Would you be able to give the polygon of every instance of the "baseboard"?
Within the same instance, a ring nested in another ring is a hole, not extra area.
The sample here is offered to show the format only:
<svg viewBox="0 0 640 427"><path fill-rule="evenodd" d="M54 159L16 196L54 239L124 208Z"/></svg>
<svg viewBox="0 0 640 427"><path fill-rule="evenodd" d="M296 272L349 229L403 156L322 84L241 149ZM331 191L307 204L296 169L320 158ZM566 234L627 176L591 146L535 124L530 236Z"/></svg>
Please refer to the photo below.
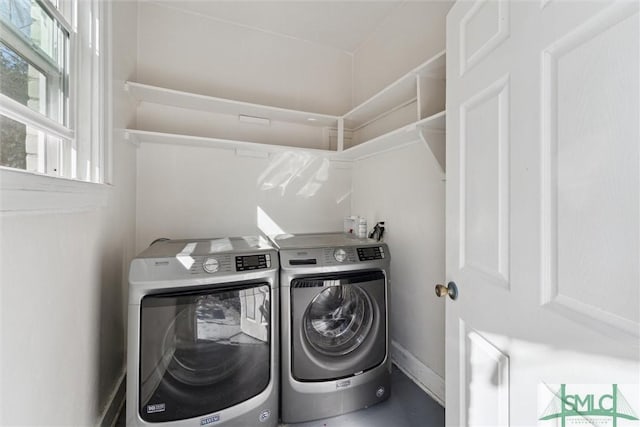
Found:
<svg viewBox="0 0 640 427"><path fill-rule="evenodd" d="M118 380L117 384L112 393L102 415L101 416L97 425L101 427L112 427L114 426L123 407L126 399L126 370L123 371Z"/></svg>
<svg viewBox="0 0 640 427"><path fill-rule="evenodd" d="M445 407L445 380L427 366L425 365L406 349L395 341L391 341L391 359L393 363L431 397L442 406Z"/></svg>

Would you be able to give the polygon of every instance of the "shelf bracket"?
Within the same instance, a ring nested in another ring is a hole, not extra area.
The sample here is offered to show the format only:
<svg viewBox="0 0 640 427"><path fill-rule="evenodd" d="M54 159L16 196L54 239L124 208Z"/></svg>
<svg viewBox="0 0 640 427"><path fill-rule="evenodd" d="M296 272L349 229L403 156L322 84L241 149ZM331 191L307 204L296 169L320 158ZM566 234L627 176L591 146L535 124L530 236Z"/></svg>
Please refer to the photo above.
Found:
<svg viewBox="0 0 640 427"><path fill-rule="evenodd" d="M446 133L439 130L429 129L419 126L417 130L422 141L429 149L439 164L443 173L446 173Z"/></svg>

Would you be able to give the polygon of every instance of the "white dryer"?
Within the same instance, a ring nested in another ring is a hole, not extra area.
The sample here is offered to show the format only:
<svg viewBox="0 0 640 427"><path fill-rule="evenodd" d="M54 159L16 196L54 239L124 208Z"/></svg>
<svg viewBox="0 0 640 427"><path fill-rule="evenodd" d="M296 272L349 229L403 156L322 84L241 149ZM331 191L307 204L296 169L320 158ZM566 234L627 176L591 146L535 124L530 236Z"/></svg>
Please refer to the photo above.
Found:
<svg viewBox="0 0 640 427"><path fill-rule="evenodd" d="M294 423L334 416L367 407L387 399L390 394L390 365L388 339L387 293L390 255L387 245L368 239L358 239L342 233L327 234L283 235L273 237L272 241L279 249L281 268L281 416L284 423Z"/></svg>
<svg viewBox="0 0 640 427"><path fill-rule="evenodd" d="M278 421L278 305L279 297L277 252L266 239L259 237L162 241L152 245L132 261L129 279L129 312L127 402L127 425L150 426L247 426L251 425L276 426Z"/></svg>

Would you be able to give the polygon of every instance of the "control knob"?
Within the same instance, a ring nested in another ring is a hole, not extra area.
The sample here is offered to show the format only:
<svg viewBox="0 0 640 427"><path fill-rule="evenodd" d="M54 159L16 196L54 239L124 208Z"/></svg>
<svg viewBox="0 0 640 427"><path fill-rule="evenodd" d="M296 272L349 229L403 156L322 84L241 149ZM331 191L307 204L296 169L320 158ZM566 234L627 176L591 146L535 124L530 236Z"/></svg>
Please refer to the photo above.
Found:
<svg viewBox="0 0 640 427"><path fill-rule="evenodd" d="M336 261L341 263L345 261L347 257L347 254L345 250L343 249L336 249L333 254L334 258Z"/></svg>
<svg viewBox="0 0 640 427"><path fill-rule="evenodd" d="M203 269L208 273L214 273L218 271L219 267L219 263L217 259L215 258L208 258L204 260L203 265Z"/></svg>

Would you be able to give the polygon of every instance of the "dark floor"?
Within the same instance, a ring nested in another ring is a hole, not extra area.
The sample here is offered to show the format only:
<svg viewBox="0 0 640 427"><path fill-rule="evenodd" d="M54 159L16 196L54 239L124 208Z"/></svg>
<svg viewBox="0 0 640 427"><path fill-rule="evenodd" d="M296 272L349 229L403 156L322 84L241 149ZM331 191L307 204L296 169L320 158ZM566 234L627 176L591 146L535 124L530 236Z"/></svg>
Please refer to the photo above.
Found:
<svg viewBox="0 0 640 427"><path fill-rule="evenodd" d="M388 427L444 427L444 408L437 403L394 365L392 373L391 397L384 402L366 409L335 417L303 423L293 424L281 424L282 427ZM125 409L124 406L115 427L125 427Z"/></svg>
<svg viewBox="0 0 640 427"><path fill-rule="evenodd" d="M281 426L300 427L421 427L444 427L444 408L437 403L396 367L393 365L391 392L391 397L384 402L366 409L331 418L296 424L284 424Z"/></svg>

